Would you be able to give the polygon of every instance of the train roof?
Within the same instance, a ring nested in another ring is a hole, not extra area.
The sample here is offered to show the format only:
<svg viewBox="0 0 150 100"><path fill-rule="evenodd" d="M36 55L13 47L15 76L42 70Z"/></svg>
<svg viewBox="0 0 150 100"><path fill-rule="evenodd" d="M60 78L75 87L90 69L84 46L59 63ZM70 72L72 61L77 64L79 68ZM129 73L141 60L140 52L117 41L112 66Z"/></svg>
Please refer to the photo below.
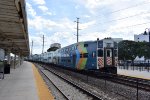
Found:
<svg viewBox="0 0 150 100"><path fill-rule="evenodd" d="M97 42L97 40L92 40L90 41L83 41L76 43L68 45L69 46L61 47L63 48L73 45L81 43L90 43L94 42L92 43ZM106 40L111 40L116 41L112 38L105 38L98 41Z"/></svg>
<svg viewBox="0 0 150 100"><path fill-rule="evenodd" d="M69 45L56 50L56 51L45 52L48 53L53 53L57 52L62 49L67 48L73 46L77 45L76 46L78 45L76 44L85 43L93 43L97 42L97 40L93 40L89 41L81 41L77 43L74 43ZM105 38L98 41L108 40L113 40L115 43L115 39L113 38ZM43 54L38 54L41 55Z"/></svg>
<svg viewBox="0 0 150 100"><path fill-rule="evenodd" d="M92 43L93 42L93 43L97 41L81 41L81 42L71 44L67 46L60 48L60 49L71 46L82 43ZM59 50L58 48L57 50Z"/></svg>

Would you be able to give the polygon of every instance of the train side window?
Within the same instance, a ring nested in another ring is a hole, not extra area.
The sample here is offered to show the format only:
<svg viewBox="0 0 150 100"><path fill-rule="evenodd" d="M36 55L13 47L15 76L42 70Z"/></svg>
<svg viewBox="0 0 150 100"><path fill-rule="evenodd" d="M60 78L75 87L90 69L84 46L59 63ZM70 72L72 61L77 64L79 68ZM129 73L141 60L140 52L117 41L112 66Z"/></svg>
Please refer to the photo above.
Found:
<svg viewBox="0 0 150 100"><path fill-rule="evenodd" d="M78 49L77 48L77 46L74 46L74 50Z"/></svg>
<svg viewBox="0 0 150 100"><path fill-rule="evenodd" d="M80 58L82 58L82 54L80 54Z"/></svg>
<svg viewBox="0 0 150 100"><path fill-rule="evenodd" d="M83 58L88 58L88 53L84 53L83 56Z"/></svg>
<svg viewBox="0 0 150 100"><path fill-rule="evenodd" d="M88 47L88 44L84 44L84 47Z"/></svg>
<svg viewBox="0 0 150 100"><path fill-rule="evenodd" d="M92 55L92 57L95 58L96 54L93 50Z"/></svg>
<svg viewBox="0 0 150 100"><path fill-rule="evenodd" d="M100 49L98 51L98 57L103 57L103 51L104 50Z"/></svg>
<svg viewBox="0 0 150 100"><path fill-rule="evenodd" d="M69 58L68 62L70 63L71 61Z"/></svg>

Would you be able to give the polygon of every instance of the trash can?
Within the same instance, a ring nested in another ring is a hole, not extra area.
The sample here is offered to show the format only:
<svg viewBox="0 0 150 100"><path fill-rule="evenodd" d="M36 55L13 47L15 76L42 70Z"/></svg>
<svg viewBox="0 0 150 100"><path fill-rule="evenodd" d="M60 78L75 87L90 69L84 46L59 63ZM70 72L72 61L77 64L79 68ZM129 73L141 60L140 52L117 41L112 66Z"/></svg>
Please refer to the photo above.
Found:
<svg viewBox="0 0 150 100"><path fill-rule="evenodd" d="M10 64L5 64L4 67L4 74L10 74Z"/></svg>
<svg viewBox="0 0 150 100"><path fill-rule="evenodd" d="M4 79L4 62L2 61L0 61L0 79Z"/></svg>

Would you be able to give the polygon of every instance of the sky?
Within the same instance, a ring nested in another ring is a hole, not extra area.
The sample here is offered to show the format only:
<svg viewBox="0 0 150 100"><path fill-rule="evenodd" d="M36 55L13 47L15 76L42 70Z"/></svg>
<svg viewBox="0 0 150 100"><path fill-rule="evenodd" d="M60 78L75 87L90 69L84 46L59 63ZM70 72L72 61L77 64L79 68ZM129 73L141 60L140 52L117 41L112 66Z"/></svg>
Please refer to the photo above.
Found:
<svg viewBox="0 0 150 100"><path fill-rule="evenodd" d="M33 49L32 53L35 54L40 54L42 51L42 45L43 41L42 38L44 34L44 51L45 53L52 43L60 43L62 47L64 47L74 43L76 43L77 23L75 22L79 17L79 42L82 41L96 40L97 38L102 39L106 37L118 38L122 38L125 40L134 40L134 34L139 34L144 32L146 28L149 28L150 24L150 0L26 0L26 5L28 25L29 40L30 46L30 48L33 40Z"/></svg>

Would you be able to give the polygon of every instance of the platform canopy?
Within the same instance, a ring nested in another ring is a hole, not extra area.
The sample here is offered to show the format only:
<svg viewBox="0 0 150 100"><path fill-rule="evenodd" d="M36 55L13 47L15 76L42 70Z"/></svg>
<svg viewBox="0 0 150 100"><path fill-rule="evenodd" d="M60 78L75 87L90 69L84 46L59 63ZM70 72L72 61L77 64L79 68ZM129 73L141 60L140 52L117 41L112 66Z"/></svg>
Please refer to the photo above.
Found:
<svg viewBox="0 0 150 100"><path fill-rule="evenodd" d="M27 21L26 8L25 4L25 0L0 0L0 48L11 51L11 52L15 54L19 54L23 56L28 56L29 54L29 41L28 34Z"/></svg>

